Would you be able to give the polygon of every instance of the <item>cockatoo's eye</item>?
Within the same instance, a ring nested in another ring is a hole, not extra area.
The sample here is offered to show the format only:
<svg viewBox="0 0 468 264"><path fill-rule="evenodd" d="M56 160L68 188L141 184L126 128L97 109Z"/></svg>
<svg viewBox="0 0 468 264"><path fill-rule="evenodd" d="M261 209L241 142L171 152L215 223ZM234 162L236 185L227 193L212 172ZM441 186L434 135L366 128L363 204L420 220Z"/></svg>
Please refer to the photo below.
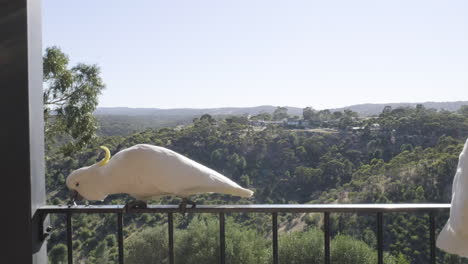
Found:
<svg viewBox="0 0 468 264"><path fill-rule="evenodd" d="M79 183L78 181L75 185L75 187L79 187Z"/></svg>

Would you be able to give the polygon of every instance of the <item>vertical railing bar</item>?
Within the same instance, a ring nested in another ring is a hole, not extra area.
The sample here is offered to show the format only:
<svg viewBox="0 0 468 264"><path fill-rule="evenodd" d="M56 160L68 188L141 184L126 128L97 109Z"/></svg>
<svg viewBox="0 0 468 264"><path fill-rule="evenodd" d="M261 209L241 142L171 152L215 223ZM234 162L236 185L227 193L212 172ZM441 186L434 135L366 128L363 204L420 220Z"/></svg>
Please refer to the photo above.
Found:
<svg viewBox="0 0 468 264"><path fill-rule="evenodd" d="M330 264L330 212L325 212L324 215L324 263L326 264Z"/></svg>
<svg viewBox="0 0 468 264"><path fill-rule="evenodd" d="M279 263L278 246L278 221L277 223L278 214L277 212L273 212L272 215L272 230L273 248L273 264L277 264Z"/></svg>
<svg viewBox="0 0 468 264"><path fill-rule="evenodd" d="M66 224L67 242L67 250L68 264L73 264L73 258L72 239L72 214L71 212L67 212L66 215Z"/></svg>
<svg viewBox="0 0 468 264"><path fill-rule="evenodd" d="M118 256L119 264L123 264L124 262L124 254L123 235L123 214L124 213L120 212L117 214L118 230Z"/></svg>
<svg viewBox="0 0 468 264"><path fill-rule="evenodd" d="M219 220L220 244L220 262L221 264L225 264L225 216L223 212L219 213Z"/></svg>
<svg viewBox="0 0 468 264"><path fill-rule="evenodd" d="M383 214L382 212L378 212L377 215L377 241L378 259L378 264L383 264Z"/></svg>
<svg viewBox="0 0 468 264"><path fill-rule="evenodd" d="M168 234L169 252L169 264L174 264L174 238L173 217L173 213L168 213Z"/></svg>
<svg viewBox="0 0 468 264"><path fill-rule="evenodd" d="M435 218L434 213L432 210L429 214L430 235L430 263L432 264L436 264L436 250L435 231Z"/></svg>

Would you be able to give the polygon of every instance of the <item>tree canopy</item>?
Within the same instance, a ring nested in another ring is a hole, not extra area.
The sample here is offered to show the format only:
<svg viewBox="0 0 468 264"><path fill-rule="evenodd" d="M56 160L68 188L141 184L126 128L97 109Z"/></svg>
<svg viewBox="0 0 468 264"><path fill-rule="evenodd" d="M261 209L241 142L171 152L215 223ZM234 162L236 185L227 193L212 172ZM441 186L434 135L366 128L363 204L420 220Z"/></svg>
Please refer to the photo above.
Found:
<svg viewBox="0 0 468 264"><path fill-rule="evenodd" d="M206 114L194 119L192 124L175 128L147 129L124 136L114 135L102 136L71 157L54 152L47 161L47 187L49 203L60 204L66 201L65 177L71 170L95 163L99 158L96 150L99 145L106 145L114 153L139 143L146 143L167 147L218 171L256 192L251 200L216 194L208 194L192 197L198 204L295 203L413 203L428 202L441 203L450 201L450 190L459 154L468 134L468 117L463 112L436 111L419 106L415 108L386 108L380 115L369 118L361 118L351 111L319 111L317 125L330 127L337 131L290 129L281 125L269 125L264 129L254 129L245 116L217 118ZM271 216L267 214L226 214L226 253L231 263L271 263ZM375 215L341 214L334 212L331 216L332 263L375 263L376 251ZM385 214L384 242L386 263L429 263L428 214ZM279 214L280 256L282 262L295 263L322 261L323 235L319 230L323 225L322 214ZM216 263L218 251L217 218L208 216L174 214L176 255L185 254L180 263ZM89 263L115 262L118 256L115 241L115 217L111 215L77 215L74 219L75 259ZM151 261L167 262L166 216L157 214L126 215L126 254L128 263L143 263ZM50 260L59 261L63 256L64 228L56 228L49 240ZM440 264L467 263L467 260L438 252ZM130 199L125 193L107 197L104 204L123 204ZM163 197L151 202L165 204L177 204L180 200L175 197ZM436 214L437 229L446 221L448 213ZM52 221L56 226L64 227L64 216L53 216ZM356 131L349 131L350 126L360 128Z"/></svg>
<svg viewBox="0 0 468 264"><path fill-rule="evenodd" d="M96 65L90 65L79 63L74 66L70 67L68 56L61 51L60 48L54 46L46 49L43 58L43 70L44 90L43 94L44 102L45 132L46 140L52 143L59 139L66 142L62 147L65 152L70 153L74 150L81 149L94 138L97 127L97 123L93 113L98 104L98 98L105 86L100 75L100 68Z"/></svg>

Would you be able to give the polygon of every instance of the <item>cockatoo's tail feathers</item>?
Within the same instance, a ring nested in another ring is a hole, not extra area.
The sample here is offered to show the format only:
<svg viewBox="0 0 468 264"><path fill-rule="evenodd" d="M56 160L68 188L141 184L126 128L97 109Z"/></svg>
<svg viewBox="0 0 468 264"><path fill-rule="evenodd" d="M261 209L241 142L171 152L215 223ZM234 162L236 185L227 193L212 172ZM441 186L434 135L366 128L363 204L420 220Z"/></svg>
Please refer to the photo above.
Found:
<svg viewBox="0 0 468 264"><path fill-rule="evenodd" d="M242 188L238 188L240 189L236 189L234 194L232 195L234 195L246 198L250 198L253 194L254 192L248 189Z"/></svg>
<svg viewBox="0 0 468 264"><path fill-rule="evenodd" d="M467 245L468 239L464 236L457 233L451 228L450 223L446 223L443 229L440 233L437 239L436 243L437 247L438 247L448 253L452 254L456 254L464 257L468 257L468 249Z"/></svg>
<svg viewBox="0 0 468 264"><path fill-rule="evenodd" d="M468 139L459 157L459 161L453 182L452 191L452 198L451 203L450 216L445 226L439 234L436 244L439 248L449 253L458 255L468 257L468 230L467 226L468 220L468 197L466 192L468 185Z"/></svg>

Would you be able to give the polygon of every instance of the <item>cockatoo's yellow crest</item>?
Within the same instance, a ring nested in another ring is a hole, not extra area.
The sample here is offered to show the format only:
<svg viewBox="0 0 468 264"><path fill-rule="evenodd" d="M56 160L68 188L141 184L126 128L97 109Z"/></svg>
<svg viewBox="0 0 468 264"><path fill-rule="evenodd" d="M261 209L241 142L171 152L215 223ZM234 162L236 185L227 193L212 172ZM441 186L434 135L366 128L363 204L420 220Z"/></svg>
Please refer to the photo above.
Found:
<svg viewBox="0 0 468 264"><path fill-rule="evenodd" d="M99 166L103 166L107 164L109 161L111 157L111 154L109 149L105 146L101 146L99 147L105 151L105 156L102 160L102 161L99 162Z"/></svg>

